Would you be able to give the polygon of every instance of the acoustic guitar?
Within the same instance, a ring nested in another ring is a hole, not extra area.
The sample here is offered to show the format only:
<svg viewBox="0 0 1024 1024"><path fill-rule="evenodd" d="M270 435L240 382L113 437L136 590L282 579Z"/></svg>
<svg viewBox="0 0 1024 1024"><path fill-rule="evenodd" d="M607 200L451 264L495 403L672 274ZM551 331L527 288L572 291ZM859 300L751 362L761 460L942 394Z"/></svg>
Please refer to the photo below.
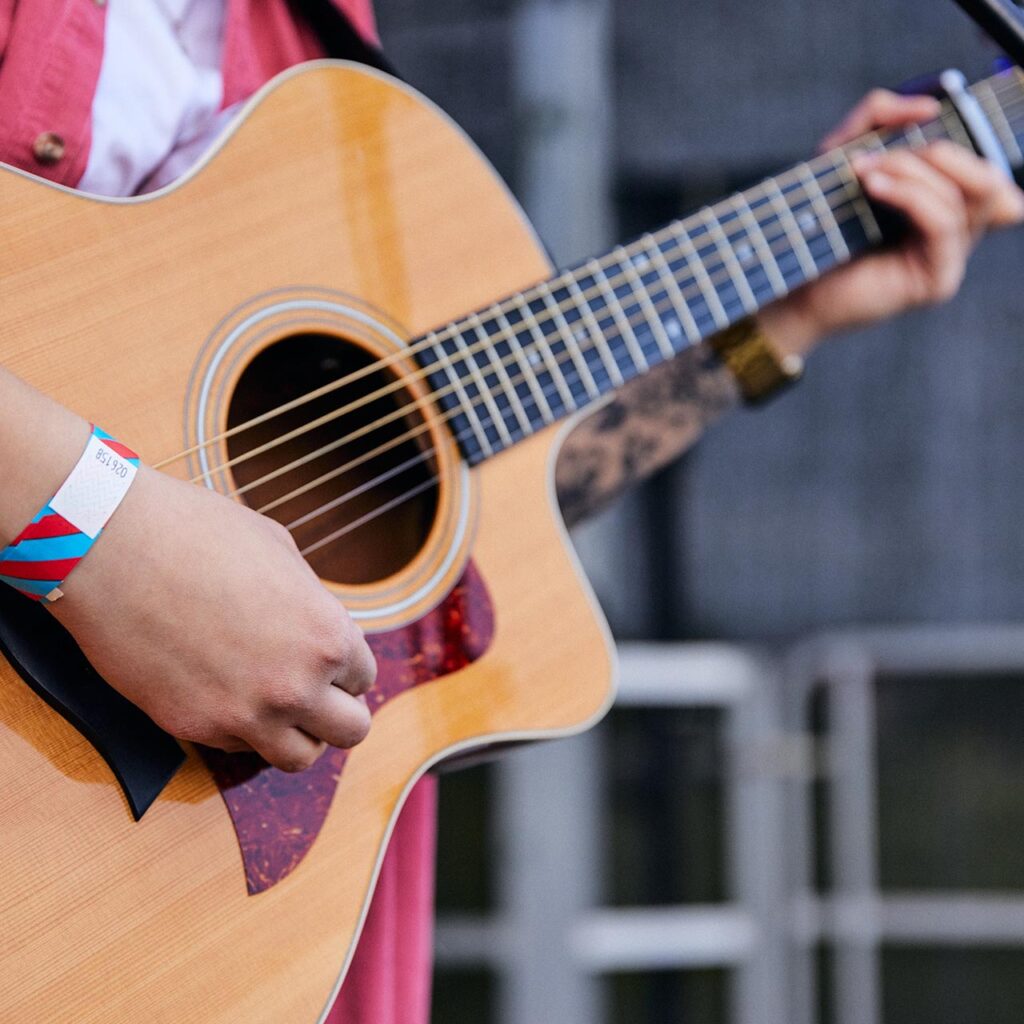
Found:
<svg viewBox="0 0 1024 1024"><path fill-rule="evenodd" d="M569 734L597 721L613 698L614 657L609 635L568 543L553 496L552 465L565 426L628 380L885 239L884 218L866 202L848 165L850 147L817 157L680 221L555 275L534 233L500 180L456 126L424 98L388 76L353 64L322 62L284 74L259 93L213 154L183 182L132 201L89 198L10 169L0 170L0 364L126 441L150 464L251 505L286 524L319 576L368 633L380 666L370 738L351 752L329 749L309 771L290 777L251 757L180 747L97 678L71 640L39 606L3 588L0 623L0 1021L30 1023L312 1024L323 1018L349 963L390 830L412 783L435 764L484 747ZM1023 164L1024 86L1015 70L980 83L968 92L1013 167ZM863 147L916 146L940 137L979 146L950 102L935 122L858 142Z"/></svg>

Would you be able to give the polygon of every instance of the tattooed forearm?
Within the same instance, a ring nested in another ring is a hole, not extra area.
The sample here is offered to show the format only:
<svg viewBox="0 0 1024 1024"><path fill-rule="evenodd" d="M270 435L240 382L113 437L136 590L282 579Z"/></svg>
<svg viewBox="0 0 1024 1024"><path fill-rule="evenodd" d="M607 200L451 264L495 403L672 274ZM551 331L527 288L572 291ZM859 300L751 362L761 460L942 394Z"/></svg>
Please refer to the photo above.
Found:
<svg viewBox="0 0 1024 1024"><path fill-rule="evenodd" d="M704 346L697 346L623 386L614 400L581 422L567 437L556 464L556 492L567 523L573 525L602 508L630 485L655 473L689 448L712 421L737 403L738 395L732 376Z"/></svg>

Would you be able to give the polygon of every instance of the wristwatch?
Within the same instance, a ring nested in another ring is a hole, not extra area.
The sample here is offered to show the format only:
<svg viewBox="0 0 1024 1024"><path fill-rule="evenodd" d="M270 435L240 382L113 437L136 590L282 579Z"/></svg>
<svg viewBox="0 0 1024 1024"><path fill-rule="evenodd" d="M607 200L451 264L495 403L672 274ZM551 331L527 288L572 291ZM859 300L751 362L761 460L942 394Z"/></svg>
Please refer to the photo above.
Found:
<svg viewBox="0 0 1024 1024"><path fill-rule="evenodd" d="M781 392L799 380L803 373L804 361L798 354L780 354L755 317L746 317L710 338L708 344L735 377L744 402L753 405L759 404Z"/></svg>

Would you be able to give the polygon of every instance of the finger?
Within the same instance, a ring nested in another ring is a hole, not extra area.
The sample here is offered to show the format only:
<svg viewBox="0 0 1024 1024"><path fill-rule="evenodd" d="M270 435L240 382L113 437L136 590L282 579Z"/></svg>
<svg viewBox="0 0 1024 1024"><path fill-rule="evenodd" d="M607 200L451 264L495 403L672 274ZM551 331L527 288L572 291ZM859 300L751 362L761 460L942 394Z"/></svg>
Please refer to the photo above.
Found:
<svg viewBox="0 0 1024 1024"><path fill-rule="evenodd" d="M934 119L942 113L941 101L931 96L902 96L888 90L878 89L869 93L821 143L819 149L823 151L843 145L872 130L880 128L893 128Z"/></svg>
<svg viewBox="0 0 1024 1024"><path fill-rule="evenodd" d="M1002 227L1020 223L1024 217L1024 192L998 167L952 142L943 141L934 143L918 151L922 159L953 181L965 196L972 227L981 230L990 227Z"/></svg>
<svg viewBox="0 0 1024 1024"><path fill-rule="evenodd" d="M858 154L851 159L851 166L862 180L874 173L896 177L913 179L923 188L935 194L945 203L949 204L949 213L957 215L959 220L966 226L967 216L965 197L956 183L914 151L907 149L898 149L884 153Z"/></svg>
<svg viewBox="0 0 1024 1024"><path fill-rule="evenodd" d="M315 708L305 714L299 723L306 732L335 746L347 749L356 745L365 738L370 728L371 718L365 699L353 696L334 686L326 688L322 699Z"/></svg>
<svg viewBox="0 0 1024 1024"><path fill-rule="evenodd" d="M350 627L355 635L349 637L345 645L345 652L338 671L332 681L335 686L354 696L365 694L375 683L378 667L374 655L358 627L350 622Z"/></svg>
<svg viewBox="0 0 1024 1024"><path fill-rule="evenodd" d="M944 190L934 190L918 167L911 170L898 166L892 169L867 171L862 180L865 190L871 198L883 203L903 214L916 230L917 262L922 272L908 279L908 300L913 304L950 299L957 291L962 280L970 247L970 237L962 195L954 189L957 197L952 203Z"/></svg>
<svg viewBox="0 0 1024 1024"><path fill-rule="evenodd" d="M296 727L278 727L265 736L253 737L251 741L255 750L272 765L286 772L294 773L310 767L324 751L326 743Z"/></svg>

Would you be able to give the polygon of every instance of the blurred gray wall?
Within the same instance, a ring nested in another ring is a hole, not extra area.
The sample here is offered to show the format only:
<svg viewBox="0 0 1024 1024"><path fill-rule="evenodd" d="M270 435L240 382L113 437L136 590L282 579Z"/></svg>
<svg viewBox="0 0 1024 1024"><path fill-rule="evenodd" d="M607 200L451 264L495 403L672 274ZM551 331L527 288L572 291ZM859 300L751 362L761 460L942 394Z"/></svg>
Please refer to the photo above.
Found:
<svg viewBox="0 0 1024 1024"><path fill-rule="evenodd" d="M585 552L607 610L620 636L789 637L823 626L860 622L1017 620L1024 617L1024 543L1018 510L1024 497L1024 402L1019 395L1024 378L1024 230L985 242L959 299L941 310L913 314L882 328L830 344L812 359L804 383L766 410L736 414L718 426L688 458L583 532ZM574 7L609 11L607 115L611 130L604 202L617 213L617 235L632 234L809 152L816 140L873 84L895 85L918 74L957 64L972 77L987 72L992 56L951 0L852 1L841 5L799 0L681 3L664 0L575 1ZM525 4L502 0L378 0L383 37L403 74L457 116L515 187L522 186L536 136L536 110L524 110L515 64ZM568 77L594 75L569 48ZM571 227L547 225L548 234L575 240ZM555 258L576 258L571 241Z"/></svg>

